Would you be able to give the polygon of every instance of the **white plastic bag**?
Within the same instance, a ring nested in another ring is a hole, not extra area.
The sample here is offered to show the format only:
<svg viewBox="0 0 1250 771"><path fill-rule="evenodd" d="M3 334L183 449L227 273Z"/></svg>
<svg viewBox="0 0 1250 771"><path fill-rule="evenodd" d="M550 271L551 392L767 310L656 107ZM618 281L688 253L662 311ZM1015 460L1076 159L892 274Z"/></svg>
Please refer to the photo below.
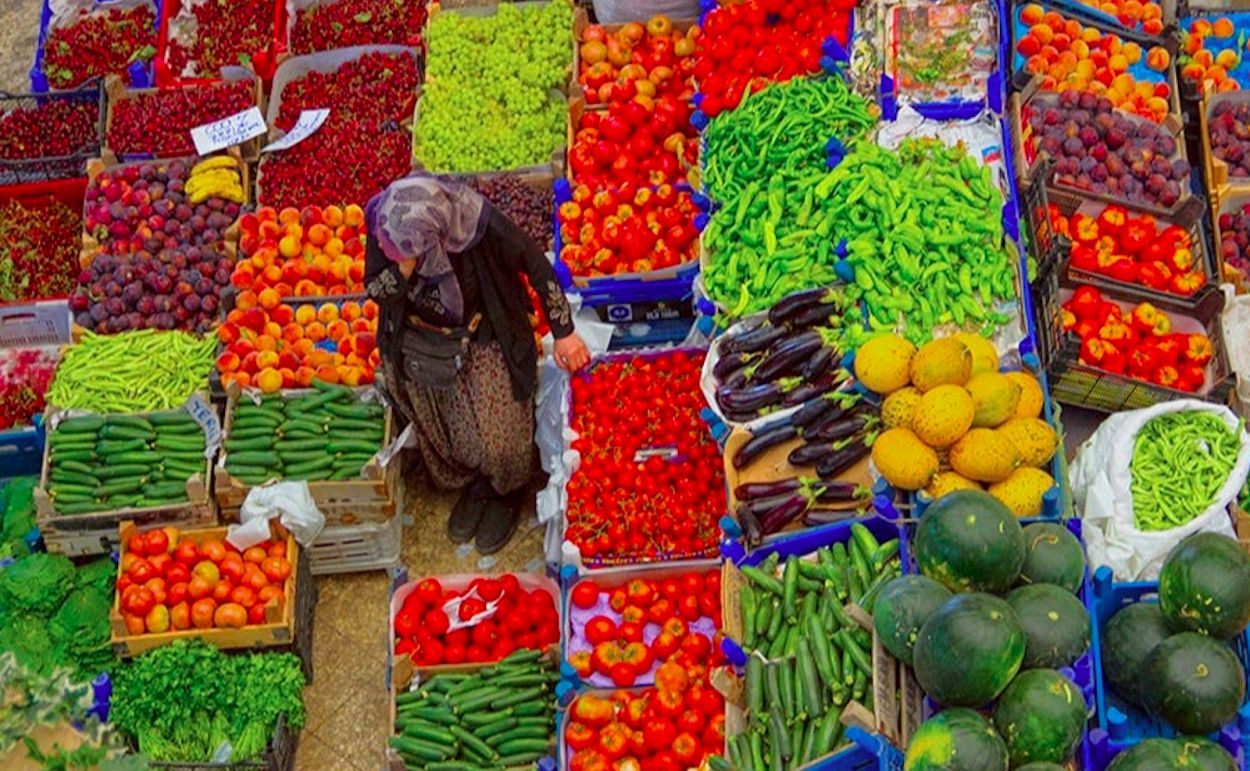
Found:
<svg viewBox="0 0 1250 771"><path fill-rule="evenodd" d="M289 531L302 546L307 547L313 543L325 526L325 516L317 507L306 480L280 482L252 488L243 503L240 512L240 524L229 526L227 540L241 550L260 543L270 537L269 520L275 518Z"/></svg>
<svg viewBox="0 0 1250 771"><path fill-rule="evenodd" d="M1239 411L1243 417L1250 416L1250 295L1237 295L1232 284L1222 284L1221 289L1225 296L1225 305L1222 315L1222 323L1224 339L1229 362L1236 379L1236 392Z"/></svg>
<svg viewBox="0 0 1250 771"><path fill-rule="evenodd" d="M1250 437L1242 430L1236 464L1212 503L1204 512L1181 527L1160 531L1142 532L1135 527L1130 465L1134 450L1136 435L1144 424L1158 415L1183 411L1204 411L1217 415L1234 431L1239 430L1239 420L1227 407L1192 399L1164 402L1148 408L1110 415L1082 446L1070 469L1069 478L1075 509L1083 521L1083 533L1091 568L1106 564L1112 569L1117 581L1155 580L1167 555L1175 544L1192 533L1207 530L1235 538L1227 507L1236 496L1250 469Z"/></svg>
<svg viewBox="0 0 1250 771"><path fill-rule="evenodd" d="M634 0L592 0L597 21L601 24L620 24L633 21L645 23L652 16L661 14L673 19L694 19L700 15L700 3L696 0L648 0L648 2L638 2Z"/></svg>

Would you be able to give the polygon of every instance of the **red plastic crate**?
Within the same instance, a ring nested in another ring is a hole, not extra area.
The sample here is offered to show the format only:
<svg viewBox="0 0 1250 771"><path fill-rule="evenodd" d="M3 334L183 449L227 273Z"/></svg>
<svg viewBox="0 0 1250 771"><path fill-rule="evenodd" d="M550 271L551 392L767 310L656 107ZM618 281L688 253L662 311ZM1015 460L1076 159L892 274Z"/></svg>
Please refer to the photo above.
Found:
<svg viewBox="0 0 1250 771"><path fill-rule="evenodd" d="M87 179L83 177L0 187L0 206L11 201L17 201L27 208L34 208L47 205L54 201L58 201L81 215L83 209ZM68 293L60 295L36 298L40 300L60 300L69 298ZM33 299L14 303L0 303L0 306L29 304Z"/></svg>
<svg viewBox="0 0 1250 771"><path fill-rule="evenodd" d="M188 78L180 77L171 71L167 63L169 26L170 20L180 13L182 6L182 0L164 0L164 9L158 32L158 51L153 60L154 76L156 85L161 88L178 87L207 84L216 82L220 79L215 77ZM285 50L285 38L287 22L286 0L274 0L274 26L269 47L265 51L253 52L252 57L251 68L266 85L271 81L280 53Z"/></svg>

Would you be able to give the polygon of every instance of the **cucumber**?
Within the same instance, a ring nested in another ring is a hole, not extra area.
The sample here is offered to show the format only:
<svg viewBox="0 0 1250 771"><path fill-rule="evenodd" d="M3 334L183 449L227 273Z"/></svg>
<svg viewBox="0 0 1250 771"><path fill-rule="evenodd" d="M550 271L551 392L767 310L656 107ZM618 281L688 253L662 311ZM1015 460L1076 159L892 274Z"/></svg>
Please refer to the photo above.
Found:
<svg viewBox="0 0 1250 771"><path fill-rule="evenodd" d="M314 432L301 429L297 429L282 433L282 439L290 441L305 440L315 440L323 444L327 438L327 434L322 432Z"/></svg>
<svg viewBox="0 0 1250 771"><path fill-rule="evenodd" d="M130 452L148 449L148 441L140 439L123 439L119 440L101 440L95 446L95 451L102 456L125 452Z"/></svg>
<svg viewBox="0 0 1250 771"><path fill-rule="evenodd" d="M71 483L63 483L50 485L48 491L50 496L54 498L64 494L82 496L89 496L94 497L95 488L89 486Z"/></svg>
<svg viewBox="0 0 1250 771"><path fill-rule="evenodd" d="M296 474L286 473L283 478L294 481L305 481L310 482L325 481L330 479L333 473L333 469L329 467L322 468L310 471L300 472Z"/></svg>
<svg viewBox="0 0 1250 771"><path fill-rule="evenodd" d="M49 471L49 481L55 484L69 484L93 487L100 484L100 480L94 476L89 474L57 468L54 468Z"/></svg>
<svg viewBox="0 0 1250 771"><path fill-rule="evenodd" d="M48 438L48 445L54 449L64 449L71 450L85 448L93 448L96 441L95 433L67 434L55 433Z"/></svg>
<svg viewBox="0 0 1250 771"><path fill-rule="evenodd" d="M330 402L339 398L340 394L334 392L324 391L318 394L301 397L287 403L286 408L287 414L294 416L295 413L308 413L326 405Z"/></svg>
<svg viewBox="0 0 1250 771"><path fill-rule="evenodd" d="M334 465L337 468L350 467L361 468L372 460L374 456L372 454L368 455L360 454L342 454L337 456Z"/></svg>
<svg viewBox="0 0 1250 771"><path fill-rule="evenodd" d="M111 480L95 488L94 492L97 497L106 497L139 491L144 483L144 477L124 477L117 479Z"/></svg>
<svg viewBox="0 0 1250 771"><path fill-rule="evenodd" d="M349 466L345 467L334 467L327 478L329 481L342 481L360 478L361 468L358 466Z"/></svg>
<svg viewBox="0 0 1250 771"><path fill-rule="evenodd" d="M133 451L129 452L112 453L102 460L107 463L130 464L132 463L156 466L163 460L162 455L152 451Z"/></svg>
<svg viewBox="0 0 1250 771"><path fill-rule="evenodd" d="M150 441L156 439L156 431L150 427L147 429L143 429L127 425L121 425L107 424L98 432L98 436L105 439L141 439L146 441Z"/></svg>
<svg viewBox="0 0 1250 771"><path fill-rule="evenodd" d="M184 483L174 482L162 482L158 483L151 483L143 485L141 489L144 497L149 499L186 498L186 491Z"/></svg>
<svg viewBox="0 0 1250 771"><path fill-rule="evenodd" d="M233 463L238 465L271 468L282 468L284 457L270 451L242 451L230 454L226 457Z"/></svg>
<svg viewBox="0 0 1250 771"><path fill-rule="evenodd" d="M275 472L266 468L253 466L239 465L231 464L228 458L225 468L232 476L242 477L258 478L262 482L275 476ZM249 484L258 484L261 482L249 482Z"/></svg>
<svg viewBox="0 0 1250 771"><path fill-rule="evenodd" d="M64 515L82 514L103 511L109 508L107 504L90 500L86 501L70 502L57 502L54 507L58 513Z"/></svg>
<svg viewBox="0 0 1250 771"><path fill-rule="evenodd" d="M95 467L81 462L70 459L59 459L54 462L55 468L87 475L95 475Z"/></svg>
<svg viewBox="0 0 1250 771"><path fill-rule="evenodd" d="M154 427L152 423L143 417L128 415L111 414L105 417L105 427L125 427L133 429L137 431L148 433L154 431Z"/></svg>
<svg viewBox="0 0 1250 771"><path fill-rule="evenodd" d="M51 454L51 459L53 463L69 460L83 462L92 461L95 457L95 453L93 448L66 450L59 448L53 448Z"/></svg>
<svg viewBox="0 0 1250 771"><path fill-rule="evenodd" d="M155 449L162 451L198 453L202 455L205 448L205 444L202 433L199 438L190 437L177 439L161 437L155 441Z"/></svg>
<svg viewBox="0 0 1250 771"><path fill-rule="evenodd" d="M376 421L334 417L329 423L331 431L375 432L380 435L383 429L382 421Z"/></svg>
<svg viewBox="0 0 1250 771"><path fill-rule="evenodd" d="M193 425L198 426L193 418L184 410L172 410L174 411L158 412L148 414L147 419L150 424L159 431L161 426L174 427L188 425Z"/></svg>
<svg viewBox="0 0 1250 771"><path fill-rule="evenodd" d="M266 435L253 438L240 439L232 438L227 439L225 443L225 447L227 451L232 452L251 450L268 450L274 447L275 438L271 435Z"/></svg>
<svg viewBox="0 0 1250 771"><path fill-rule="evenodd" d="M381 417L383 413L381 407L361 403L349 404L330 403L326 405L327 410L337 417L362 420Z"/></svg>
<svg viewBox="0 0 1250 771"><path fill-rule="evenodd" d="M354 398L354 393L349 387L338 384L325 382L318 379L313 381L312 385L317 390L329 394L333 394L335 398Z"/></svg>
<svg viewBox="0 0 1250 771"><path fill-rule="evenodd" d="M283 465L294 465L319 459L327 456L329 454L322 449L308 449L306 450L279 450L281 461Z"/></svg>
<svg viewBox="0 0 1250 771"><path fill-rule="evenodd" d="M84 416L82 417L74 417L61 421L56 428L56 433L77 434L89 433L92 434L99 432L105 425L105 421L103 417L97 416Z"/></svg>
<svg viewBox="0 0 1250 771"><path fill-rule="evenodd" d="M232 425L237 425L241 423L276 426L285 420L276 413L262 410L248 411L240 411L236 410L233 414L233 421Z"/></svg>
<svg viewBox="0 0 1250 771"><path fill-rule="evenodd" d="M289 431L298 430L307 431L313 433L326 433L326 425L309 419L301 418L288 420L280 425L277 429L284 434Z"/></svg>
<svg viewBox="0 0 1250 771"><path fill-rule="evenodd" d="M240 440L248 440L262 438L274 439L276 433L273 429L266 427L239 428L232 426L227 434L229 439Z"/></svg>
<svg viewBox="0 0 1250 771"><path fill-rule="evenodd" d="M327 444L327 448L330 452L350 454L351 453L373 453L378 451L380 447L367 441L351 439L344 439L340 440L333 440Z"/></svg>
<svg viewBox="0 0 1250 771"><path fill-rule="evenodd" d="M324 454L328 454L327 442L323 439L311 439L289 440L284 439L276 444L274 448L285 457L286 453L293 451L317 450Z"/></svg>
<svg viewBox="0 0 1250 771"><path fill-rule="evenodd" d="M125 477L145 476L152 470L152 466L148 464L130 463L121 464L105 465L97 469L94 473L97 477L103 480Z"/></svg>
<svg viewBox="0 0 1250 771"><path fill-rule="evenodd" d="M168 458L162 463L162 467L166 470L174 470L187 473L189 475L198 473L202 474L205 473L206 461L202 457L195 462L191 462Z"/></svg>

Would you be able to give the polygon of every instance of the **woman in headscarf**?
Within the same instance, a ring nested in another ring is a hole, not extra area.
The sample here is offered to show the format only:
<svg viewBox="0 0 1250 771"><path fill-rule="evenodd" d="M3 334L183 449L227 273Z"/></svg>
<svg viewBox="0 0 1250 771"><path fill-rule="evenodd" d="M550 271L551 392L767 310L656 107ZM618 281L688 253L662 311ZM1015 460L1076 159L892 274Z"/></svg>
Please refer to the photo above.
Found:
<svg viewBox="0 0 1250 771"><path fill-rule="evenodd" d="M385 390L415 427L418 451L433 482L441 488L463 490L449 517L448 536L459 544L475 539L478 550L485 555L502 549L516 531L524 490L533 470L537 350L528 316L529 300L520 275L524 274L540 297L555 339L554 353L557 364L571 373L589 362L589 352L573 326L569 305L541 248L484 197L465 184L418 173L394 182L365 207L368 235L365 278L368 295L380 305L378 339Z"/></svg>

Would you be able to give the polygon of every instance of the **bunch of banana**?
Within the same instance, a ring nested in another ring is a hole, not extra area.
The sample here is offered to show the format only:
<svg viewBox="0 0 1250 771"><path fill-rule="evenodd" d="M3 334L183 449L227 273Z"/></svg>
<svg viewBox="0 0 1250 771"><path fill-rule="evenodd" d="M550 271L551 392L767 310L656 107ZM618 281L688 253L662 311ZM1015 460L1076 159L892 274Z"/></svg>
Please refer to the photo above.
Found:
<svg viewBox="0 0 1250 771"><path fill-rule="evenodd" d="M234 157L219 155L202 160L193 167L185 185L184 190L192 204L199 204L212 197L218 197L240 204L246 202L242 184L242 178L239 162Z"/></svg>

